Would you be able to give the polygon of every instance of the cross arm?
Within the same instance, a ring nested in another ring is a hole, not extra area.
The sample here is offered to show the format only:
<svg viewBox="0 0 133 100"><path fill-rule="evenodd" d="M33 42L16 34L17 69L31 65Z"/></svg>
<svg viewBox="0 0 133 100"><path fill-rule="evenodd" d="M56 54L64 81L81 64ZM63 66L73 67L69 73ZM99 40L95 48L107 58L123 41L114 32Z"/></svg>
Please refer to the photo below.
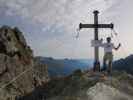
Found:
<svg viewBox="0 0 133 100"><path fill-rule="evenodd" d="M80 23L79 25L79 29L86 28L109 28L113 29L114 25L112 23L110 24L84 24Z"/></svg>

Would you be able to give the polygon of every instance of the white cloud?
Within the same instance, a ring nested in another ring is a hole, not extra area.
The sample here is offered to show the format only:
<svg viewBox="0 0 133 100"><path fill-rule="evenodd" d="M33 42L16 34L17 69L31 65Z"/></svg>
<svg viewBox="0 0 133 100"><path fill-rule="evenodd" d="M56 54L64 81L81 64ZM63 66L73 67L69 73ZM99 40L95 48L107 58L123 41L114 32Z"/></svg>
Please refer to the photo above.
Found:
<svg viewBox="0 0 133 100"><path fill-rule="evenodd" d="M50 27L54 25L57 27L61 27L65 29L62 30L71 31L69 32L74 31L71 29L74 29L80 21L81 20L86 20L88 16L88 11L91 11L95 9L99 9L100 11L104 11L111 7L113 5L114 1L115 0L107 0L109 1L101 0L64 0L10 0L6 1L2 0L4 1L0 1L1 4L1 2L9 9L5 12L10 15L12 14L19 15L25 18L30 18L31 20L44 25L48 25ZM46 27L43 27L43 31L44 29Z"/></svg>
<svg viewBox="0 0 133 100"><path fill-rule="evenodd" d="M33 46L34 44L34 48L38 48L36 52L38 52L35 54L42 54L45 47L46 48L53 49L54 47L54 45L57 50L59 55L60 51L69 52L72 50L68 50L67 47L70 49L75 45L72 36L76 35L75 31L78 26L79 23L81 22L88 23L92 23L93 21L94 20L89 20L93 18L93 14L92 13L94 9L96 9L100 10L101 13L100 22L102 22L106 23L107 18L111 17L109 16L115 16L112 14L116 14L115 11L110 10L110 7L112 10L114 6L118 5L122 0L0 0L0 7L4 7L6 8L5 13L9 16L20 16L23 18L28 19L32 22L36 23L37 24L41 24L42 30L42 32L51 32L46 36L51 36L51 34L56 38L54 39L52 38L51 40L45 41L45 39L43 40L42 37L47 38L40 33L40 40L33 40L37 42L35 47L34 43ZM90 34L85 34L88 32L82 31L83 35L81 35L81 38L78 43L80 44L75 52L78 54L78 52L89 52L88 49L88 43L85 43L84 40L88 40L91 39L92 38L93 35L91 35L91 38L90 38ZM57 48L58 45L58 44L62 44L58 42L61 41L64 46ZM49 54L50 52L48 49L45 53ZM39 43L43 41L44 43L45 44L41 44ZM73 54L71 53L67 54L69 55L69 56ZM69 43L72 46L68 47ZM81 48L81 47L84 43L85 45ZM82 48L84 48L86 47L86 51ZM80 53L79 56L81 56ZM63 52L62 53L63 56Z"/></svg>

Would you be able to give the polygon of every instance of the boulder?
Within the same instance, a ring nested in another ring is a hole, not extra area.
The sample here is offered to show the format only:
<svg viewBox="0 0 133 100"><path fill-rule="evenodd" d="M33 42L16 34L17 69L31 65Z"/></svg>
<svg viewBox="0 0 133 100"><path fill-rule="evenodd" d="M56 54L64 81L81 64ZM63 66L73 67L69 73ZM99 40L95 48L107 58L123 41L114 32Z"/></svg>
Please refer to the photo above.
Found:
<svg viewBox="0 0 133 100"><path fill-rule="evenodd" d="M122 92L113 87L107 85L103 83L97 83L96 85L88 89L87 93L88 97L88 100L132 100L132 96L129 96L129 95Z"/></svg>
<svg viewBox="0 0 133 100"><path fill-rule="evenodd" d="M17 27L13 28L11 28L8 26L4 26L0 28L0 47L3 49L0 49L0 53L4 53L4 54L9 56L12 57L18 58L20 60L25 64L29 64L28 63L30 64L32 61L33 55L32 51L29 46L28 46L22 33Z"/></svg>
<svg viewBox="0 0 133 100"><path fill-rule="evenodd" d="M15 59L16 58L12 58L4 54L0 54L0 95L1 93L0 98L0 100L7 100L7 98L12 98L18 95L24 95L32 91L34 87L33 82L33 74L32 70L29 70L33 68L32 67L31 65L26 65L24 66L20 61ZM4 96L7 95L9 96Z"/></svg>
<svg viewBox="0 0 133 100"><path fill-rule="evenodd" d="M41 80L41 82L46 82L48 78L47 67L48 66L42 65L40 64L35 61L34 60L33 52L32 51L30 47L28 46L23 34L17 27L13 28L12 28L8 26L4 26L0 28L0 100L14 100L19 97L27 94L33 91L35 87L34 82L35 84L35 78L38 79L37 82L38 84ZM37 70L39 74L35 74Z"/></svg>

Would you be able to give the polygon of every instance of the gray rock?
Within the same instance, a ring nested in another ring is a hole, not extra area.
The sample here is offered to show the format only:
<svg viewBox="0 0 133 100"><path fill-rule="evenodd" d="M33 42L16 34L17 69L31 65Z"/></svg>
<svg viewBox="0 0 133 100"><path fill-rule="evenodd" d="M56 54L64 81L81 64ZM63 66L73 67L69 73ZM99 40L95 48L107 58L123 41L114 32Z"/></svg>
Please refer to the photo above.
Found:
<svg viewBox="0 0 133 100"><path fill-rule="evenodd" d="M34 68L34 78L37 82L36 85L38 86L42 85L47 82L49 81L48 71L47 66L46 64L42 64L39 60L34 60L35 63Z"/></svg>
<svg viewBox="0 0 133 100"><path fill-rule="evenodd" d="M33 55L32 51L29 46L28 46L22 33L18 28L15 28L13 29L7 26L4 26L0 28L0 34L1 32L0 37L0 47L2 47L2 50L1 48L0 53L3 53L11 57L18 56L18 58L22 60L22 62L27 64L27 62L30 63L30 61L33 57Z"/></svg>
<svg viewBox="0 0 133 100"><path fill-rule="evenodd" d="M47 82L49 78L48 76L47 67L46 65L43 65L38 62L35 62L34 59L33 53L31 49L27 44L25 39L22 33L17 27L15 28L11 28L8 26L4 26L0 28L0 100L15 100L16 97L19 97L27 94L31 92L32 92L35 87L35 80L39 83ZM40 83L39 85L41 85Z"/></svg>
<svg viewBox="0 0 133 100"><path fill-rule="evenodd" d="M15 59L3 54L0 54L0 72L1 70L0 75L0 95L1 93L0 97L2 100L6 100L8 98L12 98L17 95L24 95L32 91L34 87L33 84L32 71L27 71L27 70L33 66L30 65L24 66L22 63ZM24 72L25 70L25 73L22 72ZM4 96L7 95L9 96ZM2 95L3 93L3 97Z"/></svg>
<svg viewBox="0 0 133 100"><path fill-rule="evenodd" d="M26 46L27 44L25 39L21 31L20 31L18 27L15 27L13 30L16 36L16 37L23 46Z"/></svg>
<svg viewBox="0 0 133 100"><path fill-rule="evenodd" d="M96 85L88 89L87 93L88 97L88 100L132 100L132 96L126 94L122 92L121 92L115 88L114 88L103 83L97 83Z"/></svg>

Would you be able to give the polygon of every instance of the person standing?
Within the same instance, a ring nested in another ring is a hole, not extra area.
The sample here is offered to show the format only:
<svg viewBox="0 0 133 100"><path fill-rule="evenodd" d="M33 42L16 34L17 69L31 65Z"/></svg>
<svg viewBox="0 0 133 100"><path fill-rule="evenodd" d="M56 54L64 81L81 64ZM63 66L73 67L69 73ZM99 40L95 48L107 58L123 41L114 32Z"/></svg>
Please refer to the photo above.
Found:
<svg viewBox="0 0 133 100"><path fill-rule="evenodd" d="M102 41L100 47L103 47L104 48L104 52L103 63L103 67L102 71L106 71L106 69L109 74L112 72L112 68L113 56L113 49L117 51L120 47L121 46L120 42L119 44L116 48L113 43L111 41L111 37L107 37L106 40L108 42L102 43ZM103 39L100 40L103 41ZM107 63L108 61L108 65Z"/></svg>

